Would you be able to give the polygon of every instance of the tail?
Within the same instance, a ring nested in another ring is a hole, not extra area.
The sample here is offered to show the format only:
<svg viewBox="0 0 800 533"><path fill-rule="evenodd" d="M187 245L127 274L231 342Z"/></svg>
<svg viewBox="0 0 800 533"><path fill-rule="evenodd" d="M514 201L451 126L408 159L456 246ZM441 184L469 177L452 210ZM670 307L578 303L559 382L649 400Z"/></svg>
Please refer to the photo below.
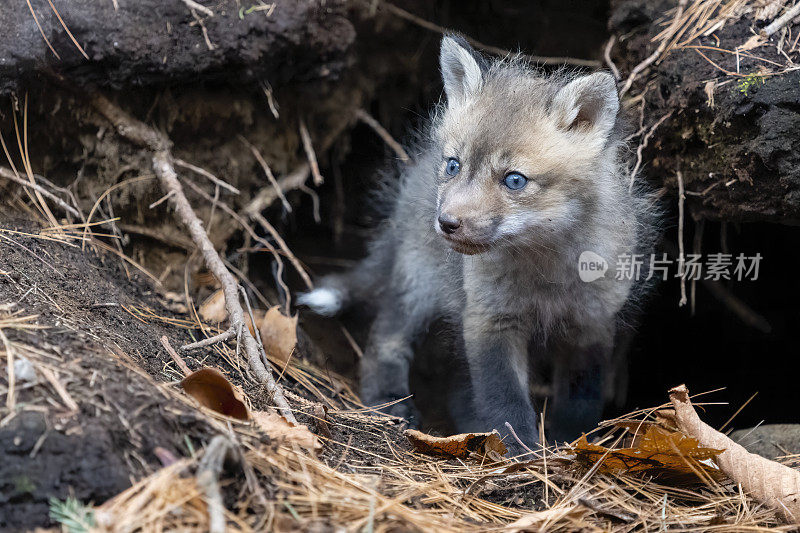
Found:
<svg viewBox="0 0 800 533"><path fill-rule="evenodd" d="M330 283L326 284L324 278L321 286L308 292L300 293L297 298L298 305L308 306L315 313L324 316L334 316L343 310L348 302L348 294L342 288Z"/></svg>
<svg viewBox="0 0 800 533"><path fill-rule="evenodd" d="M307 292L298 294L297 301L298 305L306 306L317 314L324 316L334 316L341 312L351 305L358 302L378 301L386 287L388 281L386 277L391 275L395 247L391 240L391 235L385 232L371 243L369 255L347 272L328 275L322 278L317 284L317 288Z"/></svg>

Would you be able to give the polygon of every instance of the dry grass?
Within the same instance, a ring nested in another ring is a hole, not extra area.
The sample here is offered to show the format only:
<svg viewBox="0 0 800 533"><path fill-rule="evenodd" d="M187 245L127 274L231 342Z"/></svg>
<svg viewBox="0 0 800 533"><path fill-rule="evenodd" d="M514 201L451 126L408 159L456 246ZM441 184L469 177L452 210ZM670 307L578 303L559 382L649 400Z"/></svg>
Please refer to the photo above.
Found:
<svg viewBox="0 0 800 533"><path fill-rule="evenodd" d="M327 406L326 421L333 433L320 455L270 438L251 424L225 419L197 407L175 384L157 383L124 354L112 351L117 363L149 381L153 395L201 413L210 428L234 442L234 461L219 481L225 494L227 527L233 531L296 531L330 527L350 531L577 531L665 531L673 528L689 531L789 531L772 514L730 483L709 480L689 486L670 485L647 476L605 475L576 463L569 448L548 448L537 459L491 463L432 458L411 451L393 418L373 413L362 405L346 380L299 358L286 365L270 360L281 382L293 385L287 395L298 417L313 427L315 403ZM97 528L109 531L206 531L209 527L208 506L195 478L202 451L182 458L141 479L129 489L94 509ZM12 330L35 334L37 319L9 302L0 302L0 356L8 364L9 386L0 389L13 408L13 398L23 388L35 390L40 408L69 412L89 401L69 387L80 371L53 348L11 339L4 333ZM697 0L666 16L666 29L654 38L664 49L654 61L679 50L707 51L695 42L701 37L711 35L733 20L752 12L754 0ZM97 233L97 228L115 221L91 222L95 210L111 189L102 194L83 223L58 224L41 194L29 194L27 202L15 196L15 206L46 222L48 229L27 233L0 229L0 238L13 242L18 237L32 237L73 246L90 242L135 266L135 262L101 239L116 241L116 233ZM122 309L146 325L162 324L212 337L223 331L219 326L201 323L186 285L187 315L182 317L164 316L145 306L126 306ZM231 342L214 345L207 355L248 390L257 391L260 386ZM15 128L23 176L40 185L27 156L27 129L24 114L21 128ZM14 357L27 359L45 380L19 385L13 378ZM712 52L758 59L774 74L798 67L759 56L756 51L717 49ZM160 376L170 382L182 377L171 361L163 365ZM620 442L620 435L604 424L602 443ZM653 408L622 417L629 421L652 419ZM738 75L738 69L716 66L726 75ZM8 405L0 424L15 412ZM13 167L12 155L2 142L9 163ZM786 457L787 464L797 464L800 458ZM42 257L43 268L57 268Z"/></svg>
<svg viewBox="0 0 800 533"><path fill-rule="evenodd" d="M771 514L734 487L715 484L697 487L677 487L627 475L615 476L586 475L572 464L568 455L552 450L548 451L551 466L545 469L540 459L521 468L507 464L484 465L433 459L405 450L401 444L387 441L387 453L376 457L376 466L364 468L344 458L333 466L303 450L286 446L245 446L244 460L259 476L272 480L277 490L259 506L257 493L245 491L237 507L253 512L228 513L228 523L233 529L286 531L307 530L325 525L345 528L350 531L484 531L491 530L576 531L625 531L640 530L661 531L677 528L688 531L788 531ZM172 529L202 530L207 524L201 497L190 474L197 462L186 460L144 480L119 497L99 507L98 514L106 524L118 524L108 530L121 531ZM492 493L523 494L547 484L553 499L516 505L493 501ZM337 424L357 425L361 431L381 434L386 424L381 418L333 414Z"/></svg>
<svg viewBox="0 0 800 533"><path fill-rule="evenodd" d="M690 531L786 531L770 511L759 506L736 487L711 481L685 486L670 485L662 481L625 474L608 477L576 463L568 448L548 448L542 457L520 462L485 463L475 460L447 460L421 455L411 450L391 417L375 414L364 408L343 380L301 360L294 360L285 370L283 379L295 383L290 400L300 419L313 426L313 406L319 401L328 405L327 421L333 435L318 455L289 443L272 440L251 424L220 417L206 410L199 410L211 429L235 442L234 460L219 481L226 498L225 520L231 531L298 531L331 526L349 531L616 531L680 529ZM108 531L205 531L209 527L208 508L195 476L203 451L179 459L135 483L131 488L93 509L97 528ZM70 401L85 407L87 399L76 387L79 369L51 348L35 346L36 318L8 305L0 308L0 331L23 330L30 334L31 342L12 341L10 346L16 356L30 360L40 374L51 373L56 380L23 385L36 388L39 404L71 412ZM155 395L194 411L199 408L174 385L156 383L127 358L116 353L118 363L147 378ZM598 427L597 440L608 445L622 442L614 424L653 419L656 408L636 412ZM177 328L196 327L195 319L161 316L152 310L139 306L128 309L146 324L162 323ZM216 346L230 366L225 370L236 375L235 352L224 343ZM8 358L9 346L0 351L1 358ZM176 374L165 369L164 376L171 380ZM219 330L206 326L209 335Z"/></svg>
<svg viewBox="0 0 800 533"><path fill-rule="evenodd" d="M693 51L714 67L720 76L732 78L747 78L754 75L764 78L800 69L800 50L798 46L799 30L788 24L770 38L753 32L751 36L727 48L719 46L717 34L726 26L743 19L754 23L758 20L778 18L781 13L791 7L785 0L694 0L690 2L684 0L665 14L661 23L665 28L652 38L657 45L656 52L634 68L622 88L624 94L646 68L661 61L669 54L684 51ZM758 63L757 70L743 70L740 65L745 58ZM706 41L715 39L716 45L709 46Z"/></svg>

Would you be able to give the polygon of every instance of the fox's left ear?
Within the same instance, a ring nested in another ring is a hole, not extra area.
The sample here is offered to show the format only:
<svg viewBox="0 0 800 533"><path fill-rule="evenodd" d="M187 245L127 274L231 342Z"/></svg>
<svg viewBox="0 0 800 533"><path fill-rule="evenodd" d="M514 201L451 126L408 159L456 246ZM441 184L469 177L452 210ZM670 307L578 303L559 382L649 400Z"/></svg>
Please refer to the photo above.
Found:
<svg viewBox="0 0 800 533"><path fill-rule="evenodd" d="M483 84L483 78L485 67L485 61L467 42L463 37L449 33L442 40L440 54L440 64L445 91L449 105L453 105L466 99L480 90Z"/></svg>
<svg viewBox="0 0 800 533"><path fill-rule="evenodd" d="M607 136L614 126L619 108L619 97L614 79L610 73L604 72L599 72L574 79L557 92L553 101L553 112L561 128L567 130L583 130Z"/></svg>

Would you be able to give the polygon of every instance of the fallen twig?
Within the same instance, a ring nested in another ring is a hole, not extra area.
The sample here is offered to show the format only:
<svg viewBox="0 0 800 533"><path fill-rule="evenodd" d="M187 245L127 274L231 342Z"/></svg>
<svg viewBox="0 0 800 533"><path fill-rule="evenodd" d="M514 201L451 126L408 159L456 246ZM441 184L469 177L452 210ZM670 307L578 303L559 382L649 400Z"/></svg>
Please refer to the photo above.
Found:
<svg viewBox="0 0 800 533"><path fill-rule="evenodd" d="M505 422L505 425L509 430L511 434L518 444L530 454L535 457L538 455L520 439L516 433L513 427L509 422Z"/></svg>
<svg viewBox="0 0 800 533"><path fill-rule="evenodd" d="M689 436L695 438L705 447L726 450L717 457L717 463L722 471L752 496L775 510L789 523L800 524L800 471L794 469L749 452L743 447L702 421L697 414L690 400L688 390L684 384L669 390L669 396L674 408L678 427Z"/></svg>
<svg viewBox="0 0 800 533"><path fill-rule="evenodd" d="M144 123L134 118L100 94L96 93L91 96L91 104L111 122L122 136L153 151L153 165L154 171L166 193L172 193L170 200L178 217L188 230L194 243L200 250L206 265L220 283L222 287L231 328L241 332L242 342L251 368L259 381L265 385L269 396L287 420L296 425L296 420L284 396L282 389L275 381L269 368L262 363L261 351L256 341L245 324L244 314L239 298L238 284L215 249L202 224L186 198L174 168L170 151L170 142L166 137Z"/></svg>
<svg viewBox="0 0 800 533"><path fill-rule="evenodd" d="M166 336L162 336L160 340L162 345L182 372L184 376L188 377L192 372L191 370L185 362L177 353L174 349L169 342L168 338Z"/></svg>
<svg viewBox="0 0 800 533"><path fill-rule="evenodd" d="M760 34L765 37L769 37L775 33L791 21L791 20L800 15L800 2L798 2L784 14L761 30Z"/></svg>
<svg viewBox="0 0 800 533"><path fill-rule="evenodd" d="M226 341L236 336L236 329L230 328L222 333L196 342L187 344L180 347L180 351L190 351L215 344Z"/></svg>
<svg viewBox="0 0 800 533"><path fill-rule="evenodd" d="M626 514L621 513L611 509L600 506L599 504L585 497L577 498L578 503L590 509L596 513L626 523L630 523L634 521L634 517Z"/></svg>
<svg viewBox="0 0 800 533"><path fill-rule="evenodd" d="M205 495L209 517L208 532L213 533L224 533L226 529L225 509L218 479L221 473L226 456L233 445L227 437L220 435L216 435L207 446L198 467L197 480L198 485Z"/></svg>

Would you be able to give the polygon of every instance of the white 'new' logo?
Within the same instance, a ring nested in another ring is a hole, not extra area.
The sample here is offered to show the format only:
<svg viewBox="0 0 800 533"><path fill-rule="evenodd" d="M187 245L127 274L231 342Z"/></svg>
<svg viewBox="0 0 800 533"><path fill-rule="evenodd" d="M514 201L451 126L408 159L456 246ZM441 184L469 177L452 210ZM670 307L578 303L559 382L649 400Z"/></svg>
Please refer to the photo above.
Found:
<svg viewBox="0 0 800 533"><path fill-rule="evenodd" d="M584 282L592 282L603 277L608 268L608 263L603 257L596 253L591 251L585 251L580 254L578 262L578 270L580 279Z"/></svg>

